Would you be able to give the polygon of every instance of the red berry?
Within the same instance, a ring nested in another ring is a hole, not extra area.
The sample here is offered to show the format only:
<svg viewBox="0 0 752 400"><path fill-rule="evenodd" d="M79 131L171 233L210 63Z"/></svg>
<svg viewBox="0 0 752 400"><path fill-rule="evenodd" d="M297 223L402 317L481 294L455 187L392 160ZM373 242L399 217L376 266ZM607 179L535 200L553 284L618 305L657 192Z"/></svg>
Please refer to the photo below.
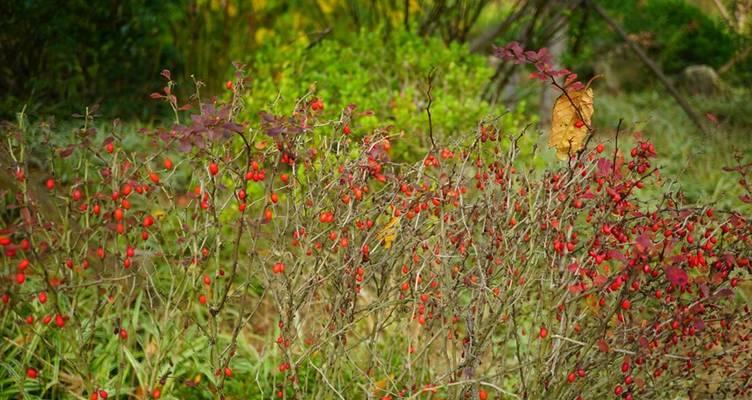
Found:
<svg viewBox="0 0 752 400"><path fill-rule="evenodd" d="M16 274L16 281L18 284L22 284L25 282L26 278L25 274L22 272L20 272Z"/></svg>
<svg viewBox="0 0 752 400"><path fill-rule="evenodd" d="M111 142L110 142L105 145L105 147L106 151L111 154L112 153L114 152L114 144Z"/></svg>
<svg viewBox="0 0 752 400"><path fill-rule="evenodd" d="M201 294L198 299L200 304L205 305L207 301L207 299L205 295Z"/></svg>
<svg viewBox="0 0 752 400"><path fill-rule="evenodd" d="M225 85L226 89L229 90L233 90L233 85L234 87L233 81L229 80L228 80Z"/></svg>
<svg viewBox="0 0 752 400"><path fill-rule="evenodd" d="M539 333L540 338L546 338L548 334L548 331L546 327L541 327Z"/></svg>
<svg viewBox="0 0 752 400"><path fill-rule="evenodd" d="M629 363L625 361L625 362L622 363L621 367L621 371L624 373L628 372L630 368L630 367Z"/></svg>
<svg viewBox="0 0 752 400"><path fill-rule="evenodd" d="M47 296L46 292L40 292L38 296L39 301L41 304L45 304L47 300Z"/></svg>
<svg viewBox="0 0 752 400"><path fill-rule="evenodd" d="M48 178L45 184L48 190L53 190L55 186L55 180L52 178Z"/></svg>
<svg viewBox="0 0 752 400"><path fill-rule="evenodd" d="M621 307L623 310L627 310L630 309L631 305L631 301L628 299L624 299L621 303Z"/></svg>
<svg viewBox="0 0 752 400"><path fill-rule="evenodd" d="M217 164L215 163L210 163L209 167L209 171L211 175L215 176L218 174L219 170L219 168Z"/></svg>
<svg viewBox="0 0 752 400"><path fill-rule="evenodd" d="M35 369L30 367L29 369L28 367L26 374L28 378L32 379L36 379L38 376L38 371Z"/></svg>
<svg viewBox="0 0 752 400"><path fill-rule="evenodd" d="M165 169L170 170L173 168L173 163L171 159L167 158L165 158L163 162L163 165Z"/></svg>
<svg viewBox="0 0 752 400"><path fill-rule="evenodd" d="M598 153L602 153L604 151L604 147L606 147L602 144L598 144L596 147L596 152Z"/></svg>

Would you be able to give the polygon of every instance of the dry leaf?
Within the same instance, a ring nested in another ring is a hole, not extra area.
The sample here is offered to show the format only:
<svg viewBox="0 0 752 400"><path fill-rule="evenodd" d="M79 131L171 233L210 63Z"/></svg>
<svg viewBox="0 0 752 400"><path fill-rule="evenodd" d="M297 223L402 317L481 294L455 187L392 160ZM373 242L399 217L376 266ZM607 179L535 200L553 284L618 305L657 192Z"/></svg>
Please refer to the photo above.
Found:
<svg viewBox="0 0 752 400"><path fill-rule="evenodd" d="M256 142L254 147L258 150L263 150L267 147L268 143L265 141L261 140Z"/></svg>
<svg viewBox="0 0 752 400"><path fill-rule="evenodd" d="M374 383L373 387L373 391L372 391L374 395L380 395L388 386L389 382L393 380L394 378L394 374L391 374L386 377Z"/></svg>
<svg viewBox="0 0 752 400"><path fill-rule="evenodd" d="M391 248L391 243L395 240L397 235L397 231L399 227L400 217L392 217L390 221L379 230L376 235L376 239L383 242L385 248L387 249Z"/></svg>
<svg viewBox="0 0 752 400"><path fill-rule="evenodd" d="M588 134L588 128L591 124L593 109L593 91L588 86L579 90L568 90L567 94L562 94L556 101L553 108L551 132L549 138L549 146L557 149L557 157L561 160L568 160L569 156L581 150L584 146L585 140Z"/></svg>

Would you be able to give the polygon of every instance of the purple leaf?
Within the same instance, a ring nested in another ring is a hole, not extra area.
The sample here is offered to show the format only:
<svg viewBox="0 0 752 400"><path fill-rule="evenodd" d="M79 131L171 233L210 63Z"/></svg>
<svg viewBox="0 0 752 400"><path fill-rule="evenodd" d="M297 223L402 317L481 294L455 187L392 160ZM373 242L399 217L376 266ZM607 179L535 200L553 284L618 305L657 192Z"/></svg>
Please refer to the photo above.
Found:
<svg viewBox="0 0 752 400"><path fill-rule="evenodd" d="M699 319L695 319L693 324L696 330L697 329L699 331L703 330L705 326L705 324L703 320L698 318Z"/></svg>
<svg viewBox="0 0 752 400"><path fill-rule="evenodd" d="M646 234L642 234L636 238L635 242L635 246L640 253L645 253L649 251L652 247L652 243L648 236Z"/></svg>
<svg viewBox="0 0 752 400"><path fill-rule="evenodd" d="M673 286L678 287L684 287L688 282L688 276L686 272L682 269L678 267L672 266L667 266L664 271L667 279Z"/></svg>

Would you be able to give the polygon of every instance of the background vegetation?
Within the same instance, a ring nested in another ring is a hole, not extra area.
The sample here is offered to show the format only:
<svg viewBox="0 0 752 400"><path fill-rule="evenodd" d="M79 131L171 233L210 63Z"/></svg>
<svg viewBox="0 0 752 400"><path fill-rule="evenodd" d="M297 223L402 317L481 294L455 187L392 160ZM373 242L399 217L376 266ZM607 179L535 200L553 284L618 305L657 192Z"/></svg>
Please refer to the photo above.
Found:
<svg viewBox="0 0 752 400"><path fill-rule="evenodd" d="M743 0L704 1L674 0L471 0L352 1L348 0L146 0L104 1L0 0L0 113L3 151L0 155L0 194L3 198L0 237L13 237L11 227L22 218L14 206L15 194L23 190L44 192L47 179L52 175L61 191L45 204L68 210L69 189L86 186L92 178L81 178L82 165L88 174L115 163L102 150L103 143L117 142L116 153L144 168L158 169L170 180L169 195L135 201L135 210L164 219L164 231L148 245L165 259L154 260L139 254L147 275L131 282L134 288L153 278L155 293L172 293L172 274L158 268L201 253L198 242L188 246L170 241L192 219L188 214L166 215L177 210L170 200L190 198L194 186L214 182L205 172L208 158L232 165L245 150L242 141L221 142L226 153L193 147L188 154L154 144L181 124L192 132L213 132L212 118L227 112L262 136L262 112L287 116L319 98L324 103L315 120L321 124L304 145L320 150L340 141L345 120L356 138L390 138L391 162L419 165L433 146L429 131L440 141L467 144L485 123L507 136L523 132L514 160L534 178L546 180L557 160L546 144L553 92L529 76L533 69L492 58L493 48L516 40L529 49L548 48L557 65L575 72L584 83L595 76L594 142L613 144L618 125L620 148L629 149L646 139L655 145L660 177L636 196L654 208L672 193L701 214L707 207L749 215L751 208L737 174L722 169L752 155L752 2ZM218 328L212 335L178 326L168 311L154 317L151 293L130 293L102 315L108 325L134 327L129 336L138 346L123 346L119 336L97 330L87 365L65 365L65 357L76 358L76 349L63 334L28 334L19 316L31 314L43 319L44 306L29 302L16 309L0 304L0 397L17 398L25 391L40 398L84 395L99 387L135 398L155 397L152 388L163 388L167 398L211 398L220 392L232 398L290 396L289 384L279 370L284 361L274 345L282 330L273 304L263 303L239 341L232 341L234 322L260 297L271 280L267 275L243 282L243 300L234 299L227 315L212 319L207 312L190 314L189 321ZM702 120L701 127L690 119L661 82L593 7L603 8L654 61ZM223 245L239 215L230 189L220 223L202 237L217 241L205 269L217 274L232 261L232 251ZM15 292L17 259L6 253L0 262L0 292L37 300L41 287ZM363 372L343 364L339 377L352 376L350 389L377 397L389 376L362 377ZM318 352L297 371L305 394L321 393L318 366L325 360ZM28 365L53 354L52 347L65 353L45 365L45 380L33 381L21 375ZM236 344L230 380L212 369L224 361L219 345ZM356 161L356 150L315 165L312 174ZM283 194L286 201L303 200L308 190L339 206L338 197L306 187ZM398 339L377 350L398 369L404 357L391 351L406 344ZM186 309L196 310L198 289L182 281ZM95 307L95 294L60 303L65 307ZM707 65L718 74L694 79L685 71L696 65ZM255 182L247 187L249 197L265 199L269 188ZM19 145L23 155L28 187L17 183ZM88 156L60 157L72 144L91 152ZM167 81L180 102L173 107L162 95ZM157 165L166 154L178 167L172 173ZM253 150L270 157L272 148L263 139ZM525 328L532 331L543 316L533 313ZM83 231L97 238L113 226ZM176 366L150 365L155 356ZM231 177L225 177L218 190L232 188ZM257 239L242 242L243 252L256 245ZM93 255L71 245L82 259ZM604 371L601 381L611 383L615 377ZM189 276L201 289L201 275ZM222 294L213 289L210 305ZM219 108L200 109L200 102ZM264 212L255 202L249 209ZM431 127L426 111L430 103Z"/></svg>
<svg viewBox="0 0 752 400"><path fill-rule="evenodd" d="M720 2L669 0L599 2L647 52L680 87L683 69L696 64L708 65L719 71L724 91L709 98L686 95L699 114L712 113L711 136L690 125L652 73L630 51L619 36L589 8L576 1L546 2L524 1L519 4L503 1L389 1L381 2L256 0L252 1L188 0L169 2L130 0L122 2L69 2L62 8L52 0L7 1L5 17L0 20L1 116L12 121L22 108L34 120L55 117L65 125L71 115L91 106L107 118L154 123L170 114L147 96L159 87L158 74L164 68L170 68L182 94L193 93L192 79L203 81L205 94L227 95L222 82L231 76L234 61L246 64L252 78L249 116L279 95L288 102L276 103L282 108L316 84L335 110L349 102L379 113L375 119L387 117L408 133L421 126L427 73L436 68L435 95L437 126L456 132L484 115L508 112L519 115L516 125L548 118L540 107L539 87L519 78L520 71L500 68L486 61L492 45L520 39L533 49L565 41L559 55L562 64L583 75L604 74L596 101L604 112L596 112L596 121L607 136L621 116L627 123L649 130L654 137L672 143L667 149L684 148L683 152L666 158L682 163L680 169L702 179L683 182L691 198L707 198L727 204L733 196L718 196L731 185L723 177L697 165L719 165L731 149L748 152L750 118L747 109L752 68L748 4L743 1ZM649 106L637 107L627 97Z"/></svg>

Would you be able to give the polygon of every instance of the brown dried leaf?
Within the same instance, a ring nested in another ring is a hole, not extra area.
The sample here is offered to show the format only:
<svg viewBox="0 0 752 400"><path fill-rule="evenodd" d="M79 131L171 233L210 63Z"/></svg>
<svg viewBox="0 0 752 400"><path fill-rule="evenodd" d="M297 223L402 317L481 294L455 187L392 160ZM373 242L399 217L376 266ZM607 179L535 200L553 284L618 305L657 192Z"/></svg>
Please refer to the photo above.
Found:
<svg viewBox="0 0 752 400"><path fill-rule="evenodd" d="M593 91L588 87L578 90L568 90L566 94L562 94L556 101L553 108L551 132L549 138L549 147L554 147L557 151L557 157L561 160L568 160L571 153L572 155L584 147L585 140L588 134L588 128L591 124L593 111Z"/></svg>

